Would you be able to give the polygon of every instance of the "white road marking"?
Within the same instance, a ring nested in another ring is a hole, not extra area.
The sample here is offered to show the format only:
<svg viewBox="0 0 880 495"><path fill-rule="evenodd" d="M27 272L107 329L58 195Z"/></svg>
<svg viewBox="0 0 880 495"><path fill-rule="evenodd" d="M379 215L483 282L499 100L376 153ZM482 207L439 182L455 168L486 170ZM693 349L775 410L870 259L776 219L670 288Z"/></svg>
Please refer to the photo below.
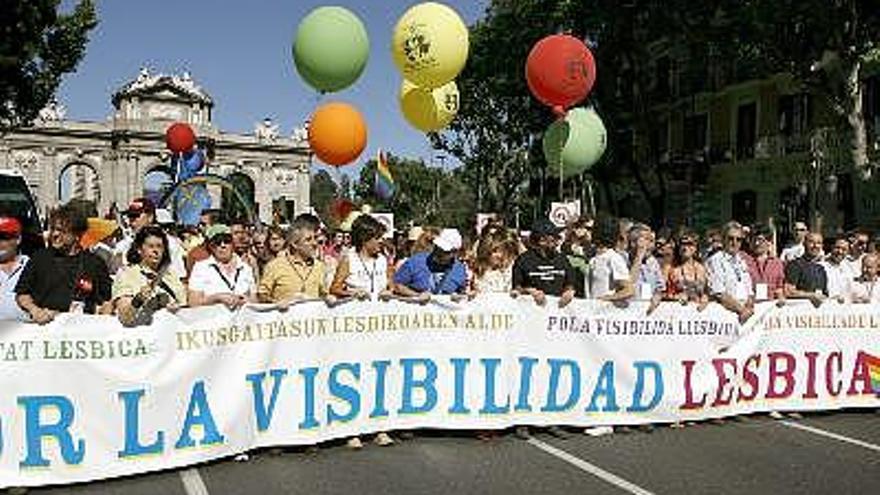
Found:
<svg viewBox="0 0 880 495"><path fill-rule="evenodd" d="M535 447L603 480L604 481L635 495L654 495L653 493L638 486L580 458L574 456L566 452L534 438L529 438L528 443Z"/></svg>
<svg viewBox="0 0 880 495"><path fill-rule="evenodd" d="M810 426L800 423L789 421L780 421L779 423L785 426L812 433L818 435L865 448L876 452L880 452L880 445L878 445L852 438L828 431Z"/></svg>
<svg viewBox="0 0 880 495"><path fill-rule="evenodd" d="M180 471L179 473L187 495L209 495L207 488L197 469L195 467Z"/></svg>

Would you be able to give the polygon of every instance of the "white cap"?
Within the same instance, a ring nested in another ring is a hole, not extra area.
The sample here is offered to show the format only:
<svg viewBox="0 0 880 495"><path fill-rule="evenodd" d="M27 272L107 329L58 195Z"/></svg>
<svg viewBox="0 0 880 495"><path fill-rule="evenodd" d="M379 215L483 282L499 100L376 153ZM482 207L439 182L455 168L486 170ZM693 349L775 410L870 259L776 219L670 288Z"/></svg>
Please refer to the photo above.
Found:
<svg viewBox="0 0 880 495"><path fill-rule="evenodd" d="M433 240L434 245L444 251L448 252L460 249L462 246L462 239L460 234L457 229L443 229L437 237Z"/></svg>
<svg viewBox="0 0 880 495"><path fill-rule="evenodd" d="M174 222L173 217L170 211L164 208L160 208L155 210L155 219L156 223L161 225L168 224L173 224Z"/></svg>

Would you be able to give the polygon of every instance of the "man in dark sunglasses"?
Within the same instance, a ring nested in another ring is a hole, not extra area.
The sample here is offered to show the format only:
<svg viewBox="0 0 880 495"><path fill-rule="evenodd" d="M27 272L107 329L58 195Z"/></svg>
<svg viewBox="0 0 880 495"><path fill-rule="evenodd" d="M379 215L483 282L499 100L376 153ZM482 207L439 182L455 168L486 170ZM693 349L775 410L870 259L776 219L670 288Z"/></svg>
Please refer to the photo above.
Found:
<svg viewBox="0 0 880 495"><path fill-rule="evenodd" d="M706 264L709 276L709 286L711 297L727 309L734 312L738 315L741 322L748 320L754 312L754 297L752 280L749 274L748 267L742 255L742 248L745 236L742 226L736 222L730 222L723 227L722 235L723 249L717 252L709 258Z"/></svg>

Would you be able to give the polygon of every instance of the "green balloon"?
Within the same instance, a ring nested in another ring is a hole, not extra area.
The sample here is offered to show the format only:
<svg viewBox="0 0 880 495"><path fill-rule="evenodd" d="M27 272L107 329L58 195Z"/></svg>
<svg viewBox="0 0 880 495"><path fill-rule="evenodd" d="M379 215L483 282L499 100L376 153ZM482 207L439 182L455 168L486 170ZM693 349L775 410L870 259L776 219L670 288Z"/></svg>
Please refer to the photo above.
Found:
<svg viewBox="0 0 880 495"><path fill-rule="evenodd" d="M322 92L333 92L341 90L353 84L362 73L366 65L369 53L369 39L364 25L356 15L343 7L330 6L317 8L311 12L300 22L293 44L293 56L295 65L299 74L309 85Z"/></svg>
<svg viewBox="0 0 880 495"><path fill-rule="evenodd" d="M544 153L548 166L548 172L551 176L567 178L578 175L593 167L602 157L607 146L607 132L601 119L593 109L576 108L569 111L564 120L559 120L553 123L545 132L542 144Z"/></svg>

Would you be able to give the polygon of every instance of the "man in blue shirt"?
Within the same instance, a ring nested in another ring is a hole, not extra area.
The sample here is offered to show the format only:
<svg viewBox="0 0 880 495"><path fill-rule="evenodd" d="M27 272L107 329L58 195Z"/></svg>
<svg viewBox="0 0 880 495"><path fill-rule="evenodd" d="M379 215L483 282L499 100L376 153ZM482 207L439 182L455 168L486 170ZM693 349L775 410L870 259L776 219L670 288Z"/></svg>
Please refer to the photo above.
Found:
<svg viewBox="0 0 880 495"><path fill-rule="evenodd" d="M431 294L457 294L464 293L467 285L467 272L463 263L457 259L457 254L462 245L462 239L457 229L443 229L433 242L435 248L429 253L418 253L409 258L397 271L393 279L395 293L405 297L414 297L427 302Z"/></svg>
<svg viewBox="0 0 880 495"><path fill-rule="evenodd" d="M0 216L0 321L23 321L27 320L27 314L17 305L15 289L21 274L29 259L26 255L19 255L18 250L21 239L22 225L16 218L8 216Z"/></svg>

